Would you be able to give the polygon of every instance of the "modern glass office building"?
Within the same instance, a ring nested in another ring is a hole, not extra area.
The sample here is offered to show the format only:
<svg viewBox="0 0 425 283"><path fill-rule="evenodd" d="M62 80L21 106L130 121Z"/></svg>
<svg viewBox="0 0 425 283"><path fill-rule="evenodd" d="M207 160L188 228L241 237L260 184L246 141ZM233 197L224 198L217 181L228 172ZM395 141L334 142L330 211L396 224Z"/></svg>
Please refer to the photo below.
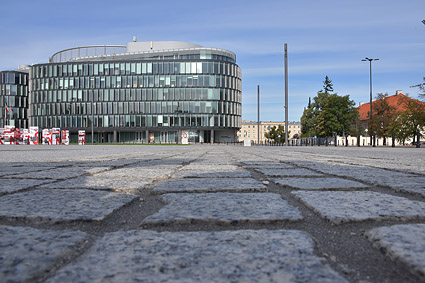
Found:
<svg viewBox="0 0 425 283"><path fill-rule="evenodd" d="M168 143L182 142L185 138L190 142L232 142L237 140L236 134L241 125L241 70L236 63L235 53L222 49L201 47L195 44L183 42L139 42L133 41L124 46L92 46L71 48L55 53L46 64L36 64L31 67L30 92L30 125L42 128L58 128L69 129L74 140L78 130L86 130L88 143L91 139L91 131L94 131L94 142L145 142Z"/></svg>
<svg viewBox="0 0 425 283"><path fill-rule="evenodd" d="M20 128L28 128L28 118L27 114L28 104L28 88L29 74L21 71L2 71L0 74L0 127L4 127L6 125L11 125Z"/></svg>

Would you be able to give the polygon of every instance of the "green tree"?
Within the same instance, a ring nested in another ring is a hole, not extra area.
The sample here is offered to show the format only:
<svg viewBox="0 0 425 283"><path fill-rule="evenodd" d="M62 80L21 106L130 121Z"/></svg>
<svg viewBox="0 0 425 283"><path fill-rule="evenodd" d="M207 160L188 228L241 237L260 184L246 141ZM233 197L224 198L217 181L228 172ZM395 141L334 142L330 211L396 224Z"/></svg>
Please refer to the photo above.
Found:
<svg viewBox="0 0 425 283"><path fill-rule="evenodd" d="M325 81L323 81L323 90L322 90L319 92L330 93L334 91L332 81L328 78L327 74L325 77Z"/></svg>
<svg viewBox="0 0 425 283"><path fill-rule="evenodd" d="M388 94L379 93L375 98L376 99L373 103L373 111L372 120L370 123L370 130L376 132L377 136L384 139L384 145L386 145L386 138L391 136L393 131L395 127L395 120L397 116L396 107L389 105L387 100Z"/></svg>
<svg viewBox="0 0 425 283"><path fill-rule="evenodd" d="M355 105L354 101L350 100L348 95L346 96L340 96L336 93L329 93L334 89L331 81L326 75L324 83L324 89L318 92L316 97L313 98L313 103L309 102L309 107L305 108L301 118L301 122L303 137L310 135L311 136L331 136L335 133L339 135L345 134L349 134L355 131L356 125L357 111L354 107Z"/></svg>
<svg viewBox="0 0 425 283"><path fill-rule="evenodd" d="M312 133L315 129L315 122L313 109L310 104L310 107L305 108L303 114L301 118L301 122L302 134L303 137L307 135Z"/></svg>
<svg viewBox="0 0 425 283"><path fill-rule="evenodd" d="M400 113L396 120L397 121L396 134L398 135L397 139L404 139L407 137L413 137L414 142L416 138L416 134L417 130L422 131L425 129L425 105L423 102L407 97L401 98L401 109L406 109Z"/></svg>
<svg viewBox="0 0 425 283"><path fill-rule="evenodd" d="M272 140L275 143L284 143L285 141L285 130L284 126L280 125L278 127L274 126L271 128L269 132L265 133L265 138Z"/></svg>
<svg viewBox="0 0 425 283"><path fill-rule="evenodd" d="M357 115L357 111L354 107L355 105L354 101L350 100L348 95L346 96L340 96L335 93L329 95L324 103L323 107L316 117L317 133L318 136L331 136L335 133L338 135L348 134L354 131L355 119Z"/></svg>
<svg viewBox="0 0 425 283"><path fill-rule="evenodd" d="M419 96L423 99L425 99L425 76L423 79L424 82L410 87L415 87L419 88Z"/></svg>

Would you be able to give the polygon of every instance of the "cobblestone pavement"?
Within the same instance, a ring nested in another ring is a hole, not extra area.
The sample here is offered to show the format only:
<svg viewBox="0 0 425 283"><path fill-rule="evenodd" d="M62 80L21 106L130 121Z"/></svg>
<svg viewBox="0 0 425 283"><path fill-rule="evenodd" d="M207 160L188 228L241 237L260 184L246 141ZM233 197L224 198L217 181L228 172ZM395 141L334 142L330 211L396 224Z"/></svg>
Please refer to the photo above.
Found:
<svg viewBox="0 0 425 283"><path fill-rule="evenodd" d="M0 282L322 282L425 282L425 149L406 148L280 147L250 147L218 145L163 146L0 146Z"/></svg>

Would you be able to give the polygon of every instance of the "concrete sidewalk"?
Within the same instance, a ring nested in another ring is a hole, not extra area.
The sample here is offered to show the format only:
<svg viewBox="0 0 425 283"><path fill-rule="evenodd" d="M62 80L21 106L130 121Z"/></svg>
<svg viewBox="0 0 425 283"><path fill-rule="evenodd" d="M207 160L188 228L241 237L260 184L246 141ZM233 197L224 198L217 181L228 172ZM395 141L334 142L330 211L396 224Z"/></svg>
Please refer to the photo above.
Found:
<svg viewBox="0 0 425 283"><path fill-rule="evenodd" d="M134 282L402 282L425 282L425 149L404 148L266 147L249 147L214 145L190 146L0 146L0 282Z"/></svg>

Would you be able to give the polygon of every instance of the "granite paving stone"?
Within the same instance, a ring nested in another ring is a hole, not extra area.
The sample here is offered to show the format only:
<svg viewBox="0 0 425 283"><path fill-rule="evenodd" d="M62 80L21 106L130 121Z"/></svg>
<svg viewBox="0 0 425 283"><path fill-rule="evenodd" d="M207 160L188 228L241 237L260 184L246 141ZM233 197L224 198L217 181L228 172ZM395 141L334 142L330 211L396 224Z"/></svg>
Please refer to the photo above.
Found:
<svg viewBox="0 0 425 283"><path fill-rule="evenodd" d="M183 179L172 179L165 182L154 188L152 192L159 193L173 193L177 192L181 193L190 192L247 192L252 191L263 192L267 191L267 188L256 180L252 178L185 178Z"/></svg>
<svg viewBox="0 0 425 283"><path fill-rule="evenodd" d="M63 268L52 278L48 282L200 282L347 282L342 276L323 263L323 259L314 254L314 245L310 236L304 232L293 230L250 230L211 232L158 232L147 230L143 231L121 231L107 234L95 243L93 247L77 262Z"/></svg>
<svg viewBox="0 0 425 283"><path fill-rule="evenodd" d="M263 169L290 169L294 168L294 166L287 164L275 162L276 163L272 163L254 164L247 164L243 165L244 168Z"/></svg>
<svg viewBox="0 0 425 283"><path fill-rule="evenodd" d="M363 181L378 185L391 185L395 183L398 184L402 183L410 178L421 178L417 175L394 171L387 170L379 168L374 168L366 166L359 166L342 164L334 163L317 163L307 162L304 167L315 169L322 172L339 176L345 176L354 178Z"/></svg>
<svg viewBox="0 0 425 283"><path fill-rule="evenodd" d="M363 184L355 181L339 178L325 177L323 178L276 178L270 179L274 182L282 185L289 186L296 189L309 190L339 190L360 189L364 189L370 187Z"/></svg>
<svg viewBox="0 0 425 283"><path fill-rule="evenodd" d="M369 220L378 220L391 219L398 220L425 219L425 202L415 201L405 198L386 194L369 191L293 191L292 193L308 206L311 208L323 218L328 220L335 224L340 224L344 222L353 222Z"/></svg>
<svg viewBox="0 0 425 283"><path fill-rule="evenodd" d="M18 191L32 187L45 183L46 183L46 181L46 180L39 180L19 179L0 179L0 194L5 193L15 192ZM51 181L47 181L48 182L52 182Z"/></svg>
<svg viewBox="0 0 425 283"><path fill-rule="evenodd" d="M372 242L374 246L382 251L392 259L402 262L408 266L412 273L415 273L421 276L423 281L425 278L425 224L406 224L404 225L396 225L376 228L368 231L365 235Z"/></svg>
<svg viewBox="0 0 425 283"><path fill-rule="evenodd" d="M5 166L1 166L0 169L0 177L12 177L18 175L25 174L31 172L44 170L54 168L52 167L30 167L24 166L26 167Z"/></svg>
<svg viewBox="0 0 425 283"><path fill-rule="evenodd" d="M130 178L128 177L118 178L115 176L105 176L102 175L98 176L83 176L72 179L41 185L40 188L61 189L83 189L104 190L131 191L143 189L147 186L151 184L154 180L153 178Z"/></svg>
<svg viewBox="0 0 425 283"><path fill-rule="evenodd" d="M187 224L199 222L204 223L230 224L247 222L254 223L271 223L281 221L297 221L302 219L302 215L298 209L290 205L277 194L271 193L204 193L180 193L178 194L168 194L162 195L162 200L168 204L157 212L144 219L143 224L183 223Z"/></svg>
<svg viewBox="0 0 425 283"><path fill-rule="evenodd" d="M140 177L153 178L166 177L171 175L178 167L174 166L166 166L158 165L160 166L144 167L127 167L113 170L100 173L94 175L98 177L119 178L142 178Z"/></svg>
<svg viewBox="0 0 425 283"><path fill-rule="evenodd" d="M84 242L92 238L83 232L74 231L39 230L28 227L11 227L0 225L0 282L29 282L33 281L35 277L42 275L51 270L62 258L71 254L82 246Z"/></svg>
<svg viewBox="0 0 425 283"><path fill-rule="evenodd" d="M101 191L81 190L45 190L35 190L6 195L0 197L0 217L13 218L21 218L40 221L63 222L78 220L91 221L101 220L114 211L138 197L134 195Z"/></svg>
<svg viewBox="0 0 425 283"><path fill-rule="evenodd" d="M11 178L34 179L65 179L80 176L86 174L92 174L103 171L109 169L108 167L80 167L74 166L76 167L63 167L46 170L35 172L26 173L13 176Z"/></svg>
<svg viewBox="0 0 425 283"><path fill-rule="evenodd" d="M138 160L130 159L121 159L119 160L109 160L93 161L83 162L78 166L89 167L105 167L109 168L112 167L116 167L127 166L135 163L139 161Z"/></svg>
<svg viewBox="0 0 425 283"><path fill-rule="evenodd" d="M227 164L213 164L215 163L204 165L206 164L198 164L192 163L181 168L184 170L197 170L215 172L228 171L230 171L245 170L235 165Z"/></svg>
<svg viewBox="0 0 425 283"><path fill-rule="evenodd" d="M251 177L251 173L244 169L234 165L221 165L217 164L197 165L192 164L189 166L184 166L181 171L179 171L172 175L172 177L177 178L197 177L200 178L214 177L218 178L225 177Z"/></svg>
<svg viewBox="0 0 425 283"><path fill-rule="evenodd" d="M387 186L397 191L407 192L420 195L425 196L425 177L421 176L404 176L402 177L398 176L400 177L389 177L381 179L380 184L379 182L380 185Z"/></svg>
<svg viewBox="0 0 425 283"><path fill-rule="evenodd" d="M323 174L315 172L314 171L302 168L279 169L277 169L257 168L253 170L255 170L266 175L266 176L277 177L279 176L284 177L294 177L301 176L306 177L319 176L323 176Z"/></svg>

